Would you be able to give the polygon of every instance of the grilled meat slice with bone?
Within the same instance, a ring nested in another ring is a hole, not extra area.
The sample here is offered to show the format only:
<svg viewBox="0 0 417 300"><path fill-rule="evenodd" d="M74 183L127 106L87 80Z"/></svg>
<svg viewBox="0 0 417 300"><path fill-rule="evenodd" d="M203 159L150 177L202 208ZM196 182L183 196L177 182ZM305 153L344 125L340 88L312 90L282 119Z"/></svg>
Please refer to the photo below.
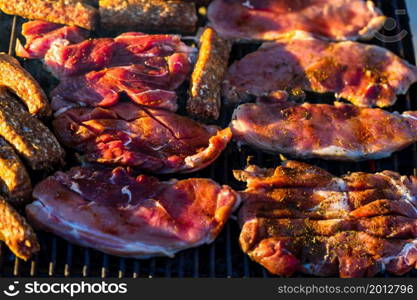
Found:
<svg viewBox="0 0 417 300"><path fill-rule="evenodd" d="M51 1L39 0L0 0L0 10L8 14L20 16L24 18L42 20L62 24L81 27L90 30L94 29L98 23L99 14L97 9L78 0L55 0Z"/></svg>
<svg viewBox="0 0 417 300"><path fill-rule="evenodd" d="M19 102L12 97L6 90L0 88L0 136L4 138L29 165L34 170L45 170L49 169L55 165L62 164L64 155L64 151L50 130L40 121L28 113Z"/></svg>
<svg viewBox="0 0 417 300"><path fill-rule="evenodd" d="M132 177L121 167L109 170L76 167L65 173L59 172L43 181L35 187L33 195L36 201L26 207L28 218L38 227L56 234L74 243L100 250L109 254L128 257L145 258L156 256L166 256L173 257L175 253L181 250L212 242L219 233L230 215L239 203L236 193L226 185L222 187L211 180L193 178L185 180L173 180L166 182L159 182L156 178L143 175Z"/></svg>
<svg viewBox="0 0 417 300"><path fill-rule="evenodd" d="M88 36L88 32L75 26L66 26L45 21L30 21L22 24L22 34L26 40L24 47L19 40L17 40L15 52L17 56L25 58L43 58L48 50L55 44L64 45L82 42Z"/></svg>
<svg viewBox="0 0 417 300"><path fill-rule="evenodd" d="M146 31L192 33L196 30L197 17L196 8L194 3L185 1L147 0L99 0L99 9L102 27L108 30L134 30L138 29Z"/></svg>
<svg viewBox="0 0 417 300"><path fill-rule="evenodd" d="M0 240L5 242L12 252L18 257L24 260L28 260L33 255L38 252L40 247L36 235L33 230L23 217L17 213L17 212L4 198L0 196Z"/></svg>
<svg viewBox="0 0 417 300"><path fill-rule="evenodd" d="M135 32L125 33L113 38L103 38L91 39L76 43L83 36L78 32L73 32L71 28L62 28L56 29L43 25L44 29L37 29L38 24L31 24L27 26L27 43L25 47L21 46L18 53L24 56L38 57L43 54L46 67L60 80L59 84L51 93L53 111L59 110L67 107L81 105L100 106L104 107L114 105L119 101L122 94L126 94L131 100L139 104L176 111L177 107L175 90L183 83L191 69L191 62L190 55L194 50L182 43L179 36L171 35L149 35ZM39 31L43 33L43 37L38 35Z"/></svg>
<svg viewBox="0 0 417 300"><path fill-rule="evenodd" d="M338 102L333 105L304 103L298 104L291 102L270 100L272 98L264 98L255 103L241 104L234 112L230 126L235 140L243 144L247 144L270 153L282 153L301 158L318 158L349 161L355 161L388 157L394 152L402 149L417 141L417 112L391 113L380 109L362 108Z"/></svg>
<svg viewBox="0 0 417 300"><path fill-rule="evenodd" d="M384 107L392 105L397 101L396 94L405 94L411 84L417 82L417 67L410 64L386 49L373 45L368 45L349 41L343 42L331 42L322 40L301 32L293 32L272 43L265 43L260 49L236 62L230 67L224 82L223 92L229 103L244 100L250 96L263 96L279 90L287 90L298 89L321 93L331 92L335 93L337 97L344 98L356 105L366 107L373 106Z"/></svg>
<svg viewBox="0 0 417 300"><path fill-rule="evenodd" d="M49 116L51 112L49 102L44 92L36 80L32 76L32 75L23 68L15 58L4 53L0 53L0 87L2 86L6 87L23 101L32 115L43 117Z"/></svg>
<svg viewBox="0 0 417 300"><path fill-rule="evenodd" d="M113 164L137 167L142 170L158 173L191 172L204 168L213 162L226 147L231 138L230 129L221 130L216 126L206 126L184 117L165 110L150 109L130 103L120 103L110 108L79 108L71 109L63 113L54 120L53 126L58 139L65 145L83 152L87 160L106 164Z"/></svg>
<svg viewBox="0 0 417 300"><path fill-rule="evenodd" d="M262 169L256 166L250 166L244 171L235 171L235 177L239 180L247 182L247 189L240 193L243 205L239 212L239 222L242 227L240 242L243 251L274 274L290 276L298 272L322 276L361 277L374 275L379 272L387 271L401 276L417 266L417 177L402 176L392 171L384 171L376 174L354 173L340 177L336 177L321 169L307 164L291 161L287 161L275 169Z"/></svg>
<svg viewBox="0 0 417 300"><path fill-rule="evenodd" d="M215 0L208 8L208 17L212 25L218 33L224 37L234 39L273 40L286 33L293 30L300 30L313 33L329 39L337 40L368 39L384 25L385 18L372 1L354 0L299 0L295 1L281 0Z"/></svg>

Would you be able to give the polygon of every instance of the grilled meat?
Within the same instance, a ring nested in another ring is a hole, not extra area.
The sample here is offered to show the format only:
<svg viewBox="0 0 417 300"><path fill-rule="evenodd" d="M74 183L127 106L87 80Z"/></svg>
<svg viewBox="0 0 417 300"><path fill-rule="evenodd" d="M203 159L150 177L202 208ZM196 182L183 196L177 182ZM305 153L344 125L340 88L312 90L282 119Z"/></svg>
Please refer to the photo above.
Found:
<svg viewBox="0 0 417 300"><path fill-rule="evenodd" d="M192 75L192 81L190 91L190 97L187 103L187 111L192 116L203 119L212 119L216 120L219 118L221 105L221 86L228 64L229 55L231 50L231 43L219 37L212 28L207 27L204 31L200 38L199 56Z"/></svg>
<svg viewBox="0 0 417 300"><path fill-rule="evenodd" d="M0 53L0 86L5 86L19 97L25 104L31 114L43 117L49 116L51 111L50 109L49 102L43 90L37 82L19 63L15 58L4 53Z"/></svg>
<svg viewBox="0 0 417 300"><path fill-rule="evenodd" d="M33 195L36 201L26 207L28 218L38 227L56 234L74 243L94 248L109 254L137 258L146 258L154 256L166 256L173 257L175 253L181 250L212 242L219 233L233 210L238 204L236 193L227 186L220 186L211 180L194 178L180 181L159 182L156 178L143 175L132 177L123 169L119 167L113 170L103 170L77 167L66 173L59 172L43 181L35 187Z"/></svg>
<svg viewBox="0 0 417 300"><path fill-rule="evenodd" d="M273 40L284 34L294 30L300 30L313 33L329 39L337 40L368 39L373 37L373 33L381 28L385 22L385 18L375 6L372 1L354 0L300 0L296 1L278 0L216 0L209 5L208 16L211 24L220 35L226 38L240 39Z"/></svg>
<svg viewBox="0 0 417 300"><path fill-rule="evenodd" d="M33 255L38 252L40 247L33 229L27 224L26 220L15 211L5 199L0 196L0 240L5 242L12 252L18 257L24 260L28 260Z"/></svg>
<svg viewBox="0 0 417 300"><path fill-rule="evenodd" d="M2 194L6 196L9 202L17 206L29 199L32 191L30 178L25 167L14 150L4 139L0 138L0 185Z"/></svg>
<svg viewBox="0 0 417 300"><path fill-rule="evenodd" d="M99 0L99 8L102 27L109 30L135 30L146 31L169 32L190 33L195 32L197 20L196 8L193 2L180 1L152 0Z"/></svg>
<svg viewBox="0 0 417 300"><path fill-rule="evenodd" d="M23 53L33 53L32 57L37 57L44 53L45 65L53 74L61 80L59 85L51 92L53 110L59 110L67 107L87 104L91 106L110 106L115 104L119 101L121 94L125 94L136 103L153 107L163 108L174 111L177 109L175 89L183 83L191 69L190 55L194 50L182 43L179 36L171 35L149 35L132 32L122 34L114 38L106 38L90 39L79 43L73 44L83 37L82 32L75 31L71 28L49 28L44 24L45 30L39 29L44 35L36 35L36 28L40 24L28 24L29 29L35 27L33 36L30 30L28 37L29 42L25 47Z"/></svg>
<svg viewBox="0 0 417 300"><path fill-rule="evenodd" d="M318 39L308 34L298 32L294 32L272 43L266 43L257 51L248 55L231 66L226 76L223 91L228 101L233 102L246 99L249 95L262 96L280 90L300 89L321 93L330 92L335 93L337 97L344 98L359 106L371 106L386 107L394 104L397 99L396 95L406 93L410 85L417 81L417 67L413 66L386 49L377 46L358 43L349 41L336 43Z"/></svg>
<svg viewBox="0 0 417 300"><path fill-rule="evenodd" d="M239 212L239 221L242 227L240 242L243 251L274 274L290 276L297 272L322 276L360 277L372 276L381 271L387 271L400 276L417 266L417 178L404 176L388 171L374 174L354 173L338 178L319 168L296 162L288 161L275 169L262 169L252 165L244 171L236 171L235 175L237 179L247 182L247 189L239 194L244 204Z"/></svg>
<svg viewBox="0 0 417 300"><path fill-rule="evenodd" d="M25 111L18 101L17 101L4 90L0 90L0 135L15 148L17 152L30 166L33 170L48 169L57 164L62 163L64 153L63 150L50 130L40 121Z"/></svg>
<svg viewBox="0 0 417 300"><path fill-rule="evenodd" d="M89 5L84 4L83 1L77 0L55 0L51 1L39 0L0 0L0 8L4 13L21 16L25 18L43 20L55 23L64 24L72 26L76 26L90 30L94 29L96 27L98 19L98 13L97 9Z"/></svg>
<svg viewBox="0 0 417 300"><path fill-rule="evenodd" d="M304 103L300 105L291 102L270 100L272 98L264 98L257 103L243 104L236 109L230 126L235 140L272 153L285 153L295 157L304 158L318 157L326 159L355 161L369 159L376 159L388 157L394 152L402 149L417 141L417 112L406 112L401 115L397 113L390 113L381 109L361 108L337 102L333 105Z"/></svg>
<svg viewBox="0 0 417 300"><path fill-rule="evenodd" d="M205 126L185 117L163 110L146 108L130 103L120 103L107 109L101 108L79 108L71 109L63 113L54 120L53 124L55 132L59 140L65 145L84 152L86 160L103 163L138 167L142 170L158 173L191 172L201 169L212 163L226 147L231 138L231 133L229 129L221 130L215 126Z"/></svg>
<svg viewBox="0 0 417 300"><path fill-rule="evenodd" d="M88 32L75 26L66 26L45 21L30 21L22 24L22 34L25 38L26 42L24 46L17 40L15 52L17 56L25 58L43 58L48 50L54 45L64 45L78 43L83 41L88 36Z"/></svg>

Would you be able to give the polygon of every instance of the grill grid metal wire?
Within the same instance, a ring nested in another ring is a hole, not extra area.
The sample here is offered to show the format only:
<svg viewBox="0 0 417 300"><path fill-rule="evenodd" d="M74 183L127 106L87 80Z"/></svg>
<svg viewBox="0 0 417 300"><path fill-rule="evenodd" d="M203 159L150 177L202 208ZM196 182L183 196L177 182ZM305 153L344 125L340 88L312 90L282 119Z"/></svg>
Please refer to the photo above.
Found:
<svg viewBox="0 0 417 300"><path fill-rule="evenodd" d="M27 262L17 259L4 244L0 244L0 276L5 277L21 276L28 277L120 277L245 277L267 277L272 276L260 266L252 261L241 251L238 243L239 229L234 219L228 222L223 231L214 243L194 249L182 251L174 259L164 258L156 258L145 260L138 260L114 257L89 249L70 244L58 237L44 232L38 232L42 250L36 257ZM241 189L245 187L233 179L231 170L244 168L249 158L251 162L267 167L276 166L280 161L278 156L273 156L245 147L238 149L233 143L211 167L191 175L197 177L210 177L223 184L228 184L237 189ZM338 163L319 160L309 160L308 162L320 166L337 175L341 175L350 171L363 171L374 172L386 169L397 171L403 174L416 174L417 162L417 147L414 145L386 159L357 163ZM403 14L406 8L403 0L393 0L389 1L375 0L376 4L383 10L386 15L395 19L398 26L394 31L381 32L390 37L405 29L408 35L400 42L386 44L376 39L370 42L386 47L415 65L409 21L407 14ZM25 21L16 17L0 14L0 51L13 54L16 41L19 36L21 24ZM49 92L56 82L52 80L49 74L43 70L40 61L22 61L23 65L37 78L44 89ZM389 110L393 111L417 110L417 89L415 85L407 95L399 97L397 104ZM243 44L232 48L232 59L238 59L260 46ZM219 124L227 127L233 108L225 108ZM312 96L313 99L331 103L334 99L328 96ZM417 269L405 275L409 277L417 277ZM36 174L35 177L40 179L47 174ZM391 276L388 274L379 274L383 277Z"/></svg>

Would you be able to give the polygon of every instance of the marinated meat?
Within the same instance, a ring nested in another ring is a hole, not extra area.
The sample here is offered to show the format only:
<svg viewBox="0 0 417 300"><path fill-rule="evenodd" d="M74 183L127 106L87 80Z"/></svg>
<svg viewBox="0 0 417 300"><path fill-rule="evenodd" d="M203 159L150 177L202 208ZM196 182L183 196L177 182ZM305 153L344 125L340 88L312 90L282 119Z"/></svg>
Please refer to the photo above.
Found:
<svg viewBox="0 0 417 300"><path fill-rule="evenodd" d="M295 1L279 0L214 0L209 7L208 17L215 30L225 38L240 39L271 40L277 39L281 35L294 30L300 30L313 33L332 40L361 39L367 39L372 38L374 33L383 26L385 19L380 10L371 1L355 0L299 0Z"/></svg>
<svg viewBox="0 0 417 300"><path fill-rule="evenodd" d="M120 167L110 170L104 170L76 167L65 173L59 172L43 181L35 187L33 195L36 201L26 207L27 216L37 227L54 233L74 243L96 249L112 255L139 258L146 258L156 256L166 256L173 257L175 253L184 249L210 243L215 239L239 202L236 192L226 186L220 186L211 180L194 178L178 181L174 179L167 182L159 182L156 178L143 175L133 177Z"/></svg>
<svg viewBox="0 0 417 300"><path fill-rule="evenodd" d="M175 90L179 84L183 82L189 72L189 63L186 55L180 54L176 54L171 57L167 63L164 58L154 59L150 66L146 63L127 66L108 68L98 71L92 71L84 75L61 80L60 84L51 92L52 107L55 111L67 106L74 106L74 104L107 107L116 104L120 99L122 93L126 94L131 100L138 104L165 109L173 111L177 111L177 97Z"/></svg>
<svg viewBox="0 0 417 300"><path fill-rule="evenodd" d="M28 225L25 219L21 216L7 203L5 199L0 196L0 240L5 242L12 252L18 257L24 260L28 260L32 256L39 251L40 247L33 229Z"/></svg>
<svg viewBox="0 0 417 300"><path fill-rule="evenodd" d="M229 129L220 130L217 126L205 126L185 117L170 112L165 110L145 108L131 103L122 102L108 109L100 108L75 108L68 110L60 115L54 120L53 125L57 137L65 145L85 153L86 160L107 164L113 164L137 167L142 170L157 173L192 172L204 168L213 162L226 147L231 138L231 133Z"/></svg>
<svg viewBox="0 0 417 300"><path fill-rule="evenodd" d="M7 200L14 205L18 206L30 198L32 190L31 185L31 181L25 167L14 150L4 139L0 138L0 186L2 194L6 196Z"/></svg>
<svg viewBox="0 0 417 300"><path fill-rule="evenodd" d="M55 23L64 24L72 26L76 26L90 30L94 29L98 22L98 10L90 5L85 4L80 0L55 0L51 1L39 0L0 0L0 9L5 13L13 15L17 15L25 18L43 20Z"/></svg>
<svg viewBox="0 0 417 300"><path fill-rule="evenodd" d="M233 133L234 139L240 143L247 144L271 153L285 153L295 157L304 158L318 157L325 159L358 161L368 159L376 159L388 157L394 152L402 149L417 141L417 112L391 113L380 109L362 108L338 102L333 105L304 103L300 105L292 102L270 100L272 98L264 98L256 103L250 103L241 105L235 110L230 127Z"/></svg>
<svg viewBox="0 0 417 300"><path fill-rule="evenodd" d="M358 43L349 41L336 43L322 40L301 32L295 32L273 43L266 43L257 51L248 55L231 66L226 77L223 89L225 97L231 102L236 102L244 99L251 95L262 96L280 90L302 89L308 91L323 93L329 92L335 93L337 97L346 99L356 105L366 107L371 106L386 107L394 104L397 99L396 95L406 93L410 85L417 81L417 67L413 66L386 49L377 46Z"/></svg>
<svg viewBox="0 0 417 300"><path fill-rule="evenodd" d="M250 166L244 171L236 171L235 175L237 179L247 182L247 189L239 194L244 204L239 212L239 221L242 227L240 242L242 249L254 260L275 274L289 276L298 272L322 276L360 277L373 276L377 273L386 271L400 276L417 267L417 178L412 176L408 177L389 171L374 174L354 173L338 178L319 168L297 162L287 161L274 170Z"/></svg>
<svg viewBox="0 0 417 300"><path fill-rule="evenodd" d="M43 117L49 116L51 112L48 100L44 92L38 83L31 75L31 74L24 69L15 58L4 53L0 53L0 87L4 86L17 95L25 104L31 114Z"/></svg>
<svg viewBox="0 0 417 300"><path fill-rule="evenodd" d="M187 111L192 116L203 119L212 119L216 120L219 118L221 105L221 86L228 64L229 56L231 49L231 43L219 37L213 29L209 27L204 30L200 38L199 56L192 75L190 93L190 97L187 103Z"/></svg>
<svg viewBox="0 0 417 300"><path fill-rule="evenodd" d="M30 21L22 24L22 34L25 38L26 42L24 46L17 40L15 52L17 56L25 58L43 58L47 52L54 44L61 45L67 45L81 42L88 36L88 32L75 26L66 26L45 21Z"/></svg>
<svg viewBox="0 0 417 300"><path fill-rule="evenodd" d="M76 31L70 40L62 36L63 28L57 30L53 30L39 39L39 44L34 46L34 53L46 53L44 58L46 66L54 75L60 79L60 84L51 92L52 106L55 111L71 106L83 105L98 106L111 106L118 102L122 94L125 94L136 103L153 107L163 108L174 111L177 109L175 89L181 85L189 74L191 67L191 53L195 50L182 43L179 36L171 35L148 35L134 32L121 34L115 38L105 38L91 39L75 44L71 43L81 37ZM30 43L25 48L27 52L31 44Z"/></svg>
<svg viewBox="0 0 417 300"><path fill-rule="evenodd" d="M194 3L185 1L147 0L99 0L99 8L102 27L109 30L137 30L146 31L169 32L190 33L195 32L197 20L196 8Z"/></svg>
<svg viewBox="0 0 417 300"><path fill-rule="evenodd" d="M48 169L54 165L62 163L64 154L63 150L53 134L42 122L25 111L23 107L10 95L5 90L0 90L0 135L15 148L17 152L29 165L33 170Z"/></svg>

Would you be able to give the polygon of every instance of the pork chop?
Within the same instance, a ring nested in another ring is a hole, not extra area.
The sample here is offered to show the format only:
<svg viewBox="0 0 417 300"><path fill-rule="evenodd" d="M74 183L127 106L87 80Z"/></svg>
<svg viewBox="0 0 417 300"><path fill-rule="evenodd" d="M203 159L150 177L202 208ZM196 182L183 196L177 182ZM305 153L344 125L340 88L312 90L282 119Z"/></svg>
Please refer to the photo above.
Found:
<svg viewBox="0 0 417 300"><path fill-rule="evenodd" d="M319 168L298 162L287 161L275 169L262 169L256 166L250 166L244 171L235 171L235 178L247 182L247 189L239 194L244 204L239 212L239 221L242 227L240 242L242 249L254 260L274 274L290 276L298 272L321 276L361 277L372 276L379 272L387 271L397 275L403 275L417 266L417 177L409 177L390 171L373 174L363 173L353 173L340 177L336 177Z"/></svg>
<svg viewBox="0 0 417 300"><path fill-rule="evenodd" d="M156 178L143 175L133 177L120 167L111 170L76 167L65 173L59 172L43 181L35 187L33 195L36 201L26 207L27 216L36 227L52 232L76 244L96 249L112 255L139 258L147 258L155 256L166 256L173 257L176 252L212 242L217 236L233 211L239 203L239 199L234 191L226 186L221 186L211 180L194 178L177 181L159 182Z"/></svg>
<svg viewBox="0 0 417 300"><path fill-rule="evenodd" d="M354 0L298 0L294 1L282 0L214 0L208 8L208 17L212 25L219 34L226 38L239 39L273 40L286 33L293 30L301 30L335 40L358 39L370 39L374 32L380 29L385 22L385 18L379 9L375 7L372 1Z"/></svg>
<svg viewBox="0 0 417 300"><path fill-rule="evenodd" d="M242 144L247 144L270 153L282 153L301 158L319 158L336 160L355 161L388 157L394 152L402 149L417 141L417 112L391 113L377 108L361 108L351 105L337 102L333 105L304 103L300 104L284 101L275 101L270 98L264 98L256 103L241 104L234 112L230 126L235 140Z"/></svg>
<svg viewBox="0 0 417 300"><path fill-rule="evenodd" d="M216 126L207 126L196 122L190 119L165 110L146 108L129 103L123 102L109 108L75 108L67 111L58 116L53 122L54 130L59 140L65 145L84 153L87 160L106 164L113 164L136 167L142 170L157 173L192 172L204 168L213 162L223 152L231 138L230 129L221 130Z"/></svg>
<svg viewBox="0 0 417 300"><path fill-rule="evenodd" d="M241 60L232 64L225 78L223 93L229 102L244 100L250 96L263 96L279 90L290 90L298 89L320 93L335 93L336 97L345 99L358 106L367 107L373 106L384 107L392 105L396 102L398 94L405 94L410 86L417 81L417 67L410 64L385 48L348 41L342 42L329 42L301 32L293 32L273 43L266 43L258 50L248 55Z"/></svg>

